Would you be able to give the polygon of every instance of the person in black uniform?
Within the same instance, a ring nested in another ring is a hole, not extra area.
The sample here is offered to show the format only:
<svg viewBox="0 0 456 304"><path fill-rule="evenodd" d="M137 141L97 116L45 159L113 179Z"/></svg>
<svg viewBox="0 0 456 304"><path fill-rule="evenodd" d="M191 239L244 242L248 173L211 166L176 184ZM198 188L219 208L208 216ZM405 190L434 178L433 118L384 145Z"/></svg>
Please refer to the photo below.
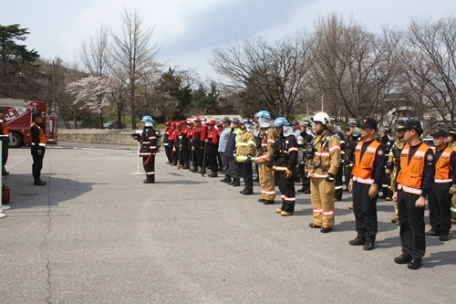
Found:
<svg viewBox="0 0 456 304"><path fill-rule="evenodd" d="M435 174L435 182L431 191L428 196L429 210L429 214L431 229L425 233L428 236L438 236L441 241L447 241L451 225L451 208L452 194L456 192L456 154L453 149L447 146L446 142L448 135L448 131L444 129L438 129L431 134L435 148L434 152L435 156L436 169Z"/></svg>
<svg viewBox="0 0 456 304"><path fill-rule="evenodd" d="M293 172L296 166L297 166L298 150L297 140L290 125L284 117L278 117L273 121L273 126L276 130L277 135L277 139L273 146L272 160L274 165L275 175L281 194L282 202L282 206L275 211L283 216L289 216L293 215L295 206L295 190Z"/></svg>
<svg viewBox="0 0 456 304"><path fill-rule="evenodd" d="M146 179L142 181L145 183L155 183L155 156L158 151L156 135L155 129L153 127L153 120L151 116L145 115L141 121L144 125L142 132L138 137L138 134L132 134L141 144L140 150L138 155L143 158L143 165L146 175Z"/></svg>
<svg viewBox="0 0 456 304"><path fill-rule="evenodd" d="M5 166L8 158L9 140L9 132L6 121L5 120L7 112L8 111L4 108L0 108L0 139L2 142L2 175L9 175L9 172L6 171Z"/></svg>
<svg viewBox="0 0 456 304"><path fill-rule="evenodd" d="M310 194L310 180L307 175L305 171L306 153L307 148L312 145L313 137L310 132L311 127L311 123L309 120L305 120L300 123L300 127L301 131L300 136L303 141L302 148L299 144L300 139L298 136L298 147L303 149L302 161L298 164L299 172L302 184L302 188L296 191L303 192L306 194ZM297 158L300 159L300 157Z"/></svg>
<svg viewBox="0 0 456 304"><path fill-rule="evenodd" d="M349 125L348 129L345 135L346 140L345 143L345 152L344 169L345 183L347 188L352 176L351 174L353 169L354 164L355 148L361 139L360 134L360 130L361 120L356 118L350 118L348 123Z"/></svg>
<svg viewBox="0 0 456 304"><path fill-rule="evenodd" d="M406 121L404 127L405 133L404 138L407 143L402 150L399 159L393 200L397 200L398 204L400 232L400 236L402 245L402 254L394 259L394 262L398 264L408 264L408 269L419 269L422 264L422 257L424 256L426 248L425 235L425 225L424 218L426 197L433 187L435 171L434 153L420 138L423 131L420 121L411 119Z"/></svg>
<svg viewBox="0 0 456 304"><path fill-rule="evenodd" d="M355 165L352 173L353 177L349 184L349 190L353 195L353 210L355 215L357 236L355 239L349 241L349 245L364 245L363 250L373 250L378 229L377 212L377 199L378 189L382 182L384 171L384 153L382 145L374 139L374 134L377 128L377 120L370 118L366 118L361 126L361 132L362 142L359 142L355 149Z"/></svg>
<svg viewBox="0 0 456 304"><path fill-rule="evenodd" d="M40 177L43 164L43 159L45 154L46 138L42 125L42 117L41 113L37 112L32 115L33 121L30 128L31 150L32 157L33 159L32 172L34 179L34 185L41 186L46 185L46 182L41 180Z"/></svg>
<svg viewBox="0 0 456 304"><path fill-rule="evenodd" d="M379 129L379 133L380 137L376 139L382 144L384 152L385 164L386 165L388 161L389 153L394 146L395 142L394 138L390 134L392 129L388 126L384 126L384 127ZM389 174L384 174L382 184L382 195L379 196L380 199L385 199L388 201L392 201L392 192L389 186L391 182ZM385 171L387 169L385 166Z"/></svg>
<svg viewBox="0 0 456 304"><path fill-rule="evenodd" d="M340 201L342 200L343 192L343 168L345 157L345 135L340 128L339 121L337 117L335 116L331 116L330 121L334 129L333 133L337 135L339 139L339 142L341 154L341 163L338 170L336 175L335 176L335 185L334 200L335 202Z"/></svg>

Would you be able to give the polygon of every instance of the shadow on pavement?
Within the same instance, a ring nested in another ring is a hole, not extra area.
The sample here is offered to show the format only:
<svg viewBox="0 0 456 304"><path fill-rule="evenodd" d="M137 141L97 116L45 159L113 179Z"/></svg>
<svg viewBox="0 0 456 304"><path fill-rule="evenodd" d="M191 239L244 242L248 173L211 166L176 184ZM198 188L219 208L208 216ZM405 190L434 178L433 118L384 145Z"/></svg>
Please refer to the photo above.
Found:
<svg viewBox="0 0 456 304"><path fill-rule="evenodd" d="M38 207L58 206L60 202L62 202L73 199L93 190L93 185L98 184L106 184L104 183L86 183L64 178L55 177L48 174L40 176L42 180L47 182L47 184L43 186L37 186L33 185L33 179L31 175L25 174L14 174L3 180L3 184L10 187L10 201L9 206L13 209L20 209Z"/></svg>

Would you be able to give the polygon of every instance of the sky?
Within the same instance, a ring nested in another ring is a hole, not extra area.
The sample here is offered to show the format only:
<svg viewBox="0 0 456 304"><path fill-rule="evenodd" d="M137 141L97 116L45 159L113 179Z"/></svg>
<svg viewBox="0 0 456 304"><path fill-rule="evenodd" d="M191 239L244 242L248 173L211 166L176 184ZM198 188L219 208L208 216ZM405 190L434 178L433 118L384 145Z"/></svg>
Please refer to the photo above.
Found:
<svg viewBox="0 0 456 304"><path fill-rule="evenodd" d="M383 25L405 30L411 19L441 18L455 14L456 0L384 0L380 1L364 0L127 0L0 0L0 25L19 24L30 31L25 43L29 49L35 49L44 59L53 59L58 56L67 62L76 60L83 40L89 40L103 25L119 34L122 26L121 10L133 11L137 9L145 27L154 27L151 43L161 47L156 59L178 69L195 69L202 78L218 78L209 63L213 56L213 50L231 41L260 37L272 41L278 40L302 30L312 31L315 20L318 16L324 17L334 13L346 19L353 17L355 21L373 32L380 32Z"/></svg>

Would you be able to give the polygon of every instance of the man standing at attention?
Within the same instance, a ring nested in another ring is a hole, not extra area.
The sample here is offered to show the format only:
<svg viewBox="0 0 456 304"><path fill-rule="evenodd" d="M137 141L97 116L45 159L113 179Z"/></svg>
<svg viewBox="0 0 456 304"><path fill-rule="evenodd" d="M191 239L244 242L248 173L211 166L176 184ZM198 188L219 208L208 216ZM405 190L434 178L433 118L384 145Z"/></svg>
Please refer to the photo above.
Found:
<svg viewBox="0 0 456 304"><path fill-rule="evenodd" d="M355 162L352 174L353 177L348 186L349 191L353 194L353 210L355 215L357 236L355 239L349 241L349 245L363 245L364 250L373 250L378 229L377 212L377 196L379 187L382 183L384 167L384 147L374 137L377 127L377 121L371 118L366 118L361 125L361 136L362 140L357 145L355 149Z"/></svg>
<svg viewBox="0 0 456 304"><path fill-rule="evenodd" d="M435 169L434 154L432 150L422 141L420 137L423 132L420 121L416 120L408 120L404 126L405 133L404 138L407 143L401 152L398 165L395 191L393 195L393 200L397 200L398 204L399 214L400 235L402 246L402 254L393 261L398 264L408 264L408 269L419 269L422 264L422 257L424 256L426 248L425 237L425 226L424 217L426 196L432 189L434 181Z"/></svg>
<svg viewBox="0 0 456 304"><path fill-rule="evenodd" d="M42 117L41 113L37 112L32 115L33 121L30 128L31 152L33 160L32 171L34 179L34 185L41 186L46 185L46 182L42 181L40 178L44 155L45 154L46 138L44 131L42 127Z"/></svg>

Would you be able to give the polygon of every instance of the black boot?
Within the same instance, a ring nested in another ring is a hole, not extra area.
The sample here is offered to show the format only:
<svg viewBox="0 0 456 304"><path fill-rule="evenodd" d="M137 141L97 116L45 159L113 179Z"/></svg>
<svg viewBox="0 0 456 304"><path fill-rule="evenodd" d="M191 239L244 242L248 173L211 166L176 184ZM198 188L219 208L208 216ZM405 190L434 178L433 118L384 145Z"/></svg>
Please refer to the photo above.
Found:
<svg viewBox="0 0 456 304"><path fill-rule="evenodd" d="M238 179L234 178L234 181L232 185L235 187L240 186L240 179Z"/></svg>
<svg viewBox="0 0 456 304"><path fill-rule="evenodd" d="M231 176L227 176L227 178L225 182L226 183L231 184L232 180Z"/></svg>
<svg viewBox="0 0 456 304"><path fill-rule="evenodd" d="M226 182L228 178L228 176L225 176L225 178L219 181L222 182Z"/></svg>

